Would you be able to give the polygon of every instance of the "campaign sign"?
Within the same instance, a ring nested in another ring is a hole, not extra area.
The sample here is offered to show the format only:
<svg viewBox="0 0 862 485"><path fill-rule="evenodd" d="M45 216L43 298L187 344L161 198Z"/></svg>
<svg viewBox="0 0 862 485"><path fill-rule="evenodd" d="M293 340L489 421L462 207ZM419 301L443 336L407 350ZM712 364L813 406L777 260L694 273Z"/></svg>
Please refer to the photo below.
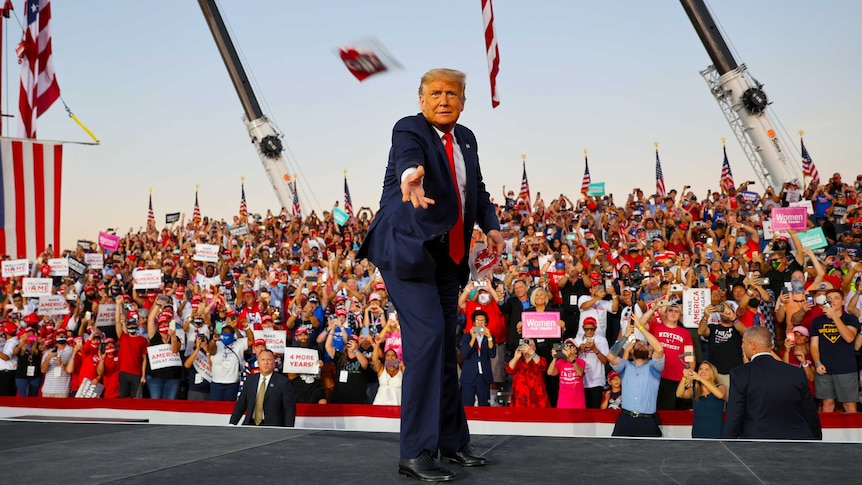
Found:
<svg viewBox="0 0 862 485"><path fill-rule="evenodd" d="M65 298L61 295L52 295L47 297L43 297L39 299L39 305L37 311L37 315L43 316L44 315L65 315L69 313L69 309Z"/></svg>
<svg viewBox="0 0 862 485"><path fill-rule="evenodd" d="M193 365L198 375L200 375L205 381L212 382L212 368L206 355L204 352L198 352L193 363Z"/></svg>
<svg viewBox="0 0 862 485"><path fill-rule="evenodd" d="M44 297L51 296L53 284L53 280L50 278L23 278L22 283L22 293L24 297Z"/></svg>
<svg viewBox="0 0 862 485"><path fill-rule="evenodd" d="M192 259L196 261L211 262L219 262L219 249L218 245L208 244L199 244L201 243L195 245L195 253Z"/></svg>
<svg viewBox="0 0 862 485"><path fill-rule="evenodd" d="M792 202L789 202L789 207L804 207L808 215L813 215L814 213L813 205L811 200L806 199ZM833 207L833 215L835 209Z"/></svg>
<svg viewBox="0 0 862 485"><path fill-rule="evenodd" d="M240 236L248 234L248 224L239 224L229 228L229 233L233 236Z"/></svg>
<svg viewBox="0 0 862 485"><path fill-rule="evenodd" d="M605 196L605 182L598 182L596 183L590 183L588 187L587 194L585 195L592 196Z"/></svg>
<svg viewBox="0 0 862 485"><path fill-rule="evenodd" d="M137 270L134 274L135 282L134 289L152 289L162 287L163 274L161 270L156 269L154 270Z"/></svg>
<svg viewBox="0 0 862 485"><path fill-rule="evenodd" d="M473 280L481 280L485 278L493 268L499 264L499 255L489 248L483 243L476 243L473 250L470 254L469 259L469 265Z"/></svg>
<svg viewBox="0 0 862 485"><path fill-rule="evenodd" d="M316 374L320 371L317 363L319 359L318 351L313 349L306 349L294 347L285 348L284 366L283 373Z"/></svg>
<svg viewBox="0 0 862 485"><path fill-rule="evenodd" d="M740 191L739 193L742 197L744 201L748 202L753 203L757 202L760 198L759 194L755 192L746 190L744 191Z"/></svg>
<svg viewBox="0 0 862 485"><path fill-rule="evenodd" d="M707 288L692 288L684 290L682 305L683 318L682 323L685 328L697 328L700 320L704 316L705 308L711 304L711 291Z"/></svg>
<svg viewBox="0 0 862 485"><path fill-rule="evenodd" d="M101 303L99 306L95 322L96 326L98 327L115 326L116 305L115 303Z"/></svg>
<svg viewBox="0 0 862 485"><path fill-rule="evenodd" d="M48 264L50 268L50 276L68 276L69 272L69 261L65 258L53 258L48 260Z"/></svg>
<svg viewBox="0 0 862 485"><path fill-rule="evenodd" d="M560 312L526 312L522 314L522 336L525 338L561 338L561 329L558 323L560 316Z"/></svg>
<svg viewBox="0 0 862 485"><path fill-rule="evenodd" d="M75 396L77 398L100 398L104 390L104 384L94 384L89 378L84 378L79 386Z"/></svg>
<svg viewBox="0 0 862 485"><path fill-rule="evenodd" d="M92 249L92 243L89 241L82 240L78 240L77 242L77 246L82 248L85 251L91 251Z"/></svg>
<svg viewBox="0 0 862 485"><path fill-rule="evenodd" d="M167 213L166 216L165 220L166 224L171 224L176 222L180 220L180 212L176 212L174 213Z"/></svg>
<svg viewBox="0 0 862 485"><path fill-rule="evenodd" d="M107 233L100 231L98 237L98 242L99 246L109 251L114 251L118 250L120 238L118 236Z"/></svg>
<svg viewBox="0 0 862 485"><path fill-rule="evenodd" d="M104 266L104 255L100 253L85 253L85 262L90 269L102 269Z"/></svg>
<svg viewBox="0 0 862 485"><path fill-rule="evenodd" d="M791 230L802 231L807 229L807 212L805 207L774 207L771 212L772 228L773 231L786 230Z"/></svg>
<svg viewBox="0 0 862 485"><path fill-rule="evenodd" d="M338 207L334 207L332 211L333 213L333 217L336 223L340 226L346 224L350 217L348 213Z"/></svg>
<svg viewBox="0 0 862 485"><path fill-rule="evenodd" d="M821 227L818 227L807 231L796 233L802 245L805 247L811 248L812 250L826 247L829 245Z"/></svg>
<svg viewBox="0 0 862 485"><path fill-rule="evenodd" d="M154 370L170 367L178 367L182 365L181 359L179 354L171 351L171 344L162 344L158 345L152 345L147 348L148 356L150 364L150 368Z"/></svg>
<svg viewBox="0 0 862 485"><path fill-rule="evenodd" d="M258 338L258 335L266 341L266 348L276 353L282 354L285 352L286 344L286 330L275 330L271 328L265 328L259 332L255 332L255 337Z"/></svg>
<svg viewBox="0 0 862 485"><path fill-rule="evenodd" d="M29 273L29 261L25 259L20 259L16 260L8 260L2 262L2 276L5 278L21 276L27 276Z"/></svg>
<svg viewBox="0 0 862 485"><path fill-rule="evenodd" d="M73 273L79 277L86 273L87 265L79 260L71 256L67 256L68 270Z"/></svg>

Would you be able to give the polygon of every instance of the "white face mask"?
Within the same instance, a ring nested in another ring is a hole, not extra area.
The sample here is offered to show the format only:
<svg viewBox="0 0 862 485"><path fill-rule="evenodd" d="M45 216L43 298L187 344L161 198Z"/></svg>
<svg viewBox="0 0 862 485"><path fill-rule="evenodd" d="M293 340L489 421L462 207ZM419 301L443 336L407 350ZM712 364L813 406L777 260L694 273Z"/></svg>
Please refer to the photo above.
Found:
<svg viewBox="0 0 862 485"><path fill-rule="evenodd" d="M480 294L477 299L479 303L484 305L485 304L489 303L492 297L488 294Z"/></svg>

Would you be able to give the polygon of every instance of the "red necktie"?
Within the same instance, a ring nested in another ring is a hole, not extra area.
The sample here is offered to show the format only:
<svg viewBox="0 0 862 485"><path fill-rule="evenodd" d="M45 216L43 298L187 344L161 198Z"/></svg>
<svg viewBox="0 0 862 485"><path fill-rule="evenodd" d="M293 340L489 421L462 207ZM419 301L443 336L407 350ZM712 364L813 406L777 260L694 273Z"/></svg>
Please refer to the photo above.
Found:
<svg viewBox="0 0 862 485"><path fill-rule="evenodd" d="M456 264L460 264L465 255L464 236L464 226L460 187L457 180L457 171L456 173L452 134L447 133L443 135L444 144L449 161L449 165L458 201L458 219L448 233L449 245L449 253L450 257Z"/></svg>

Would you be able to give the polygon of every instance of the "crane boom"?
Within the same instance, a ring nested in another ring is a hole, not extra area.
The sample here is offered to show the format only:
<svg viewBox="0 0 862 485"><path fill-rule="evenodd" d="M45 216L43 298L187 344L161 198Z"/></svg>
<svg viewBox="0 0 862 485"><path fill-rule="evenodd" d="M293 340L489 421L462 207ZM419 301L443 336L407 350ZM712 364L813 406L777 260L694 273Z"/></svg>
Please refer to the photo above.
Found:
<svg viewBox="0 0 862 485"><path fill-rule="evenodd" d="M798 163L791 162L780 138L777 134L766 108L770 104L761 84L752 77L744 64L738 65L717 27L703 0L680 0L683 7L713 63L710 67L700 72L706 81L761 184L779 190L785 181L799 178L800 172Z"/></svg>
<svg viewBox="0 0 862 485"><path fill-rule="evenodd" d="M283 156L283 146L280 136L262 111L219 11L214 0L199 0L199 4L244 110L244 122L266 173L282 208L291 206L293 198L289 181L290 177L286 161Z"/></svg>

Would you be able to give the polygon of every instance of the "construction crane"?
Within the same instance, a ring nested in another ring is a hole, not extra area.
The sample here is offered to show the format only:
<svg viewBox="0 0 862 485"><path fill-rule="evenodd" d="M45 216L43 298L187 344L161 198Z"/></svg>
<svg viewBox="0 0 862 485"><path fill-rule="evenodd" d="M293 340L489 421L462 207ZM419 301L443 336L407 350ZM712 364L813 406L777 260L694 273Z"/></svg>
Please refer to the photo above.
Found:
<svg viewBox="0 0 862 485"><path fill-rule="evenodd" d="M199 0L199 4L238 95L244 111L244 119L249 135L282 208L291 207L293 198L288 167L283 155L283 145L280 136L262 111L243 67L214 0Z"/></svg>
<svg viewBox="0 0 862 485"><path fill-rule="evenodd" d="M752 77L744 64L738 65L724 40L703 0L681 0L682 5L695 29L713 64L700 73L707 83L712 94L718 103L734 135L740 144L762 186L779 190L784 182L794 179L800 179L799 163L790 161L790 152L785 149L766 110L770 102L761 83Z"/></svg>

